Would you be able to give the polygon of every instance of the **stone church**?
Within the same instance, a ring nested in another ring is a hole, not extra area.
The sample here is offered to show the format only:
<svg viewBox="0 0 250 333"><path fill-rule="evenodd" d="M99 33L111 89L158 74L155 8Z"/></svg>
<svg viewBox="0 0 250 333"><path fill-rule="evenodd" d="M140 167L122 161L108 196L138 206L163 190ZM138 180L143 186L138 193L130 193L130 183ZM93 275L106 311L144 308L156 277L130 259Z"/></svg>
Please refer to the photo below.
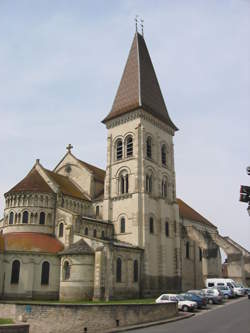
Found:
<svg viewBox="0 0 250 333"><path fill-rule="evenodd" d="M176 291L203 287L205 277L221 276L221 260L219 247L223 247L228 254L237 252L235 244L231 244L225 237L220 236L216 227L183 201L176 198L176 182L173 137L178 129L171 119L164 101L144 38L140 33L136 32L132 44L124 71L110 112L102 122L107 127L107 162L106 171L83 161L73 154L71 144L67 148L67 152L53 170L48 170L37 160L27 176L5 194L5 205L4 216L0 223L0 298L25 299L59 299L63 300L136 298L155 296L167 291ZM243 256L242 252L240 257L230 259L228 269L232 277L241 280L245 272L241 261Z"/></svg>

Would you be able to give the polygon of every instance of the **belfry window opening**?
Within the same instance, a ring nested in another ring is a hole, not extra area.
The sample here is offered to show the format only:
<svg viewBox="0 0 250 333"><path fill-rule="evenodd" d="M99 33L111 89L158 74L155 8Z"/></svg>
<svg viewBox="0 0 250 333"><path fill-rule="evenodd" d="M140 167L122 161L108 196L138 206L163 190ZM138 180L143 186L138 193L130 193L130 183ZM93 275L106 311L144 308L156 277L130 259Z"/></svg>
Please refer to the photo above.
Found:
<svg viewBox="0 0 250 333"><path fill-rule="evenodd" d="M152 141L151 137L148 137L146 141L146 153L147 157L151 159L152 157Z"/></svg>
<svg viewBox="0 0 250 333"><path fill-rule="evenodd" d="M122 173L121 175L120 173L119 182L119 190L120 194L124 194L128 193L129 189L129 180L128 173Z"/></svg>
<svg viewBox="0 0 250 333"><path fill-rule="evenodd" d="M166 144L162 145L161 150L161 155L162 165L166 166L166 145L164 145Z"/></svg>
<svg viewBox="0 0 250 333"><path fill-rule="evenodd" d="M121 139L119 139L118 141L117 139L116 148L116 160L121 160L123 156L123 144Z"/></svg>
<svg viewBox="0 0 250 333"><path fill-rule="evenodd" d="M147 174L146 177L146 192L148 193L152 193L152 173L151 175Z"/></svg>
<svg viewBox="0 0 250 333"><path fill-rule="evenodd" d="M133 156L133 139L130 135L126 140L126 153L127 157L129 157Z"/></svg>
<svg viewBox="0 0 250 333"><path fill-rule="evenodd" d="M164 177L162 180L162 197L165 198L167 197L167 179Z"/></svg>

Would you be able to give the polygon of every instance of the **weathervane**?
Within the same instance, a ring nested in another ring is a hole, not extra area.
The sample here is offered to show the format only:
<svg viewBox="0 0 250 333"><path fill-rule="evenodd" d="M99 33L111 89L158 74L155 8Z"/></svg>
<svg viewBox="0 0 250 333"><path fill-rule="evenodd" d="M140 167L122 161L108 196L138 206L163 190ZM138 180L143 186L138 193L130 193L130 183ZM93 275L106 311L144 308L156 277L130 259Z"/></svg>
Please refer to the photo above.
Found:
<svg viewBox="0 0 250 333"><path fill-rule="evenodd" d="M135 18L135 24L136 34L138 31L138 23L139 23L141 30L141 34L143 38L144 36L144 21L143 19L138 16L140 15L136 15Z"/></svg>
<svg viewBox="0 0 250 333"><path fill-rule="evenodd" d="M69 145L65 148L68 150L68 153L71 153L71 149L73 149L73 146L71 144L67 144Z"/></svg>

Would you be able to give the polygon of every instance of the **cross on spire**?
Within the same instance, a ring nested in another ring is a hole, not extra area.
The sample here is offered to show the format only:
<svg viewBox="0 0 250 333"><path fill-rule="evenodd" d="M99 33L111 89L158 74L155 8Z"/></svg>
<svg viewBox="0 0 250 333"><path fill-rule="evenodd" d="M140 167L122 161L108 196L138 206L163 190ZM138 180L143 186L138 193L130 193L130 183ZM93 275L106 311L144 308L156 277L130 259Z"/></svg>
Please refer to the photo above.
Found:
<svg viewBox="0 0 250 333"><path fill-rule="evenodd" d="M65 148L68 150L68 153L71 153L71 149L73 149L73 146L71 144L67 144L69 145Z"/></svg>
<svg viewBox="0 0 250 333"><path fill-rule="evenodd" d="M141 34L144 38L144 20L138 15L136 15L135 18L135 29L137 34L138 30L138 24L139 22L139 26L141 30Z"/></svg>

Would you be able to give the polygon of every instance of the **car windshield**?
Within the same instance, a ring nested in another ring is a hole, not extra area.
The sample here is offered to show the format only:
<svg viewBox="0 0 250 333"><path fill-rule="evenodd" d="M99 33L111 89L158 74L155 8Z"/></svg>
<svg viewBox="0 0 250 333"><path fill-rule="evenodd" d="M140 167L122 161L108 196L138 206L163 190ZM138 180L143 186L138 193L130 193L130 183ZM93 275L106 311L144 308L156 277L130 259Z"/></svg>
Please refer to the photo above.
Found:
<svg viewBox="0 0 250 333"><path fill-rule="evenodd" d="M237 288L241 288L243 287L239 284L235 284L235 287Z"/></svg>
<svg viewBox="0 0 250 333"><path fill-rule="evenodd" d="M180 301L184 301L186 299L181 295L179 295L175 297L178 299L176 300Z"/></svg>

